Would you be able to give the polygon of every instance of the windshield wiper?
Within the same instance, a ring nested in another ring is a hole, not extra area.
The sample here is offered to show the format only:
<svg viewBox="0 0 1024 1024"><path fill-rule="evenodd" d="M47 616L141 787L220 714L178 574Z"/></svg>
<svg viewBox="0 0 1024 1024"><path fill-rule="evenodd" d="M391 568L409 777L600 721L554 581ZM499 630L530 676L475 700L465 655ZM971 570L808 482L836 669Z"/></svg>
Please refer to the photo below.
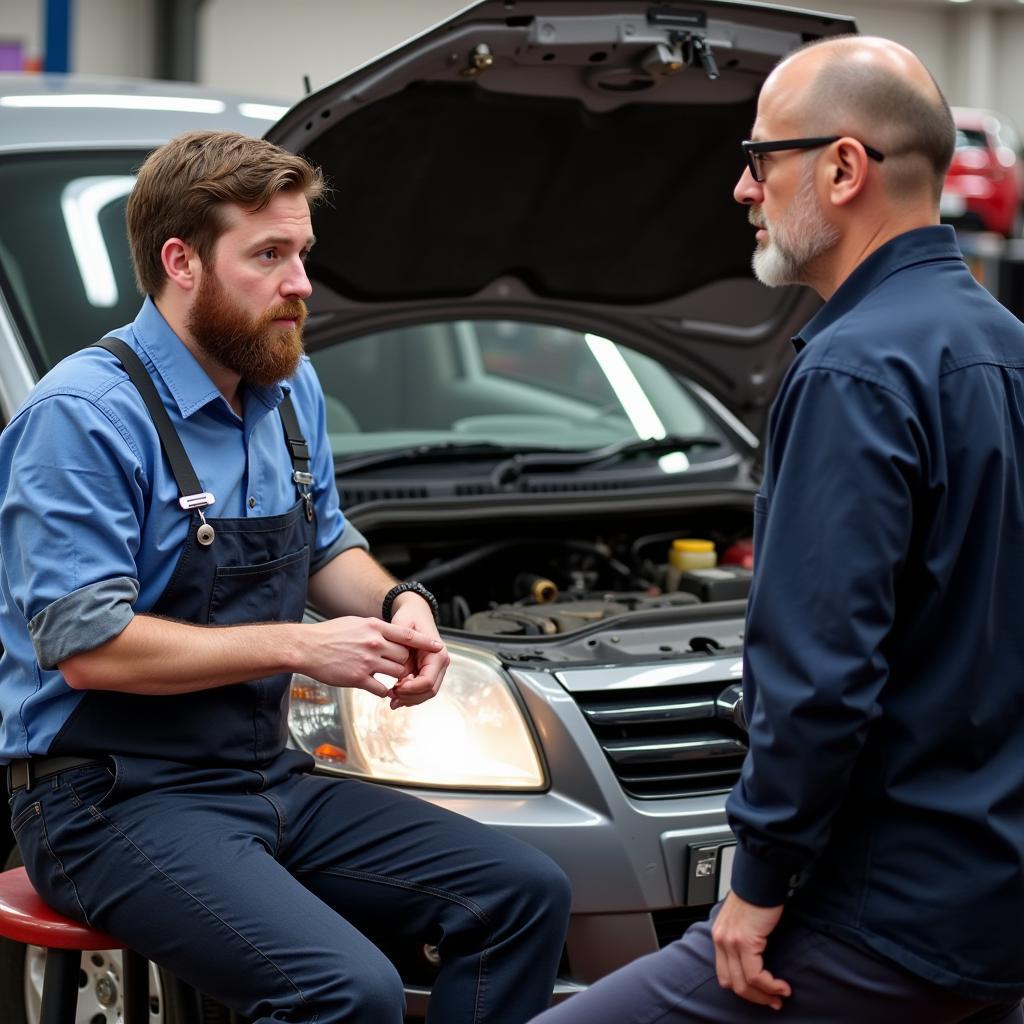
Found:
<svg viewBox="0 0 1024 1024"><path fill-rule="evenodd" d="M632 439L585 451L554 451L548 446L517 446L515 455L498 463L490 476L495 490L516 479L526 471L598 466L605 461L619 460L630 455L649 451L666 453L704 446L717 446L723 443L720 438L709 434L696 435L671 435L658 439ZM506 454L512 446L490 442L446 442L420 443L420 444L351 456L335 458L335 470L339 476L363 470L435 459L473 459Z"/></svg>
<svg viewBox="0 0 1024 1024"><path fill-rule="evenodd" d="M432 443L422 443L400 448L394 448L348 457L335 457L335 473L340 475L367 469L437 458L474 458L506 454L511 446L487 442L436 442ZM527 450L532 452L547 451L546 447L538 446Z"/></svg>
<svg viewBox="0 0 1024 1024"><path fill-rule="evenodd" d="M559 453L548 451L526 454L517 454L497 465L489 478L495 491L517 480L526 472L540 471L554 471L568 468L597 467L606 462L619 461L634 454L649 452L660 452L664 454L677 451L687 451L697 447L717 447L723 443L721 438L710 434L693 435L668 435L662 438L635 439L617 442L597 449Z"/></svg>

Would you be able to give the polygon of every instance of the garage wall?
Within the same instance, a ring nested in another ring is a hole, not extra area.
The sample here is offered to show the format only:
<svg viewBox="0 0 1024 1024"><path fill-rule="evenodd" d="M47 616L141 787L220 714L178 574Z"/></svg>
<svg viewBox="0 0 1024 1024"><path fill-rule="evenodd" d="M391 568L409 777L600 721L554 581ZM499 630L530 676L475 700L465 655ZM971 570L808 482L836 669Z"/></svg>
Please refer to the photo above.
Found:
<svg viewBox="0 0 1024 1024"><path fill-rule="evenodd" d="M994 88L999 108L1009 115L1020 130L1024 130L1024 17L1014 14L1000 17L996 39L994 67Z"/></svg>
<svg viewBox="0 0 1024 1024"><path fill-rule="evenodd" d="M314 89L468 5L457 0L381 0L372 8L355 0L302 0L293 7L302 17L282 18L277 0L205 0L201 13L200 76L205 83L238 91L259 91L285 99L298 97L302 73L309 73ZM969 13L921 3L876 3L863 0L813 1L795 5L854 16L861 32L884 35L909 45L925 60L945 90L954 84L948 39L955 27L951 15ZM258 53L273 36L277 49L272 60L256 63L234 55ZM1024 9L1018 19L1024 27Z"/></svg>
<svg viewBox="0 0 1024 1024"><path fill-rule="evenodd" d="M83 73L104 75L115 74L137 77L147 77L153 74L154 29L153 6L148 0L77 0L72 7L72 44L71 59L72 69Z"/></svg>
<svg viewBox="0 0 1024 1024"><path fill-rule="evenodd" d="M302 93L302 75L308 74L314 89L468 5L460 0L295 0L284 6L279 0L205 0L200 8L199 79L205 84L293 103ZM930 0L795 0L794 5L853 15L863 32L888 36L911 46L926 62L954 104L993 106L1006 112L1024 131L1024 6L1001 0L981 0L957 5ZM153 0L72 0L72 61L75 70L97 74L152 75L154 66ZM40 54L43 0L0 0L0 38L21 40L28 54Z"/></svg>
<svg viewBox="0 0 1024 1024"><path fill-rule="evenodd" d="M846 14L855 18L860 33L884 36L907 45L924 61L946 92L951 86L948 39L951 28L950 15L956 12L940 6L898 2L885 4L853 0L848 1L824 0L824 2L805 2L803 6L829 12Z"/></svg>
<svg viewBox="0 0 1024 1024"><path fill-rule="evenodd" d="M38 3L22 2L15 0L0 0L0 39L6 42L20 43L26 56L34 57L39 55L41 48L41 19Z"/></svg>
<svg viewBox="0 0 1024 1024"><path fill-rule="evenodd" d="M456 0L379 0L374 7L352 0L302 0L293 7L302 17L282 18L276 0L204 0L201 25L200 77L207 84L243 91L256 91L293 102L300 94L302 73L308 73L314 89L467 5ZM905 0L882 2L867 0L799 0L794 5L854 16L861 32L886 36L906 44L922 57L954 105L996 106L1024 128L1024 7L999 8ZM274 38L275 54L268 62L252 61L248 56L266 47L268 38Z"/></svg>
<svg viewBox="0 0 1024 1024"><path fill-rule="evenodd" d="M254 92L295 102L302 94L302 76L307 73L314 90L451 15L468 4L444 0L380 0L372 4L349 0L293 0L286 17L280 0L206 0L200 12L199 76L202 82L234 91ZM267 60L254 56L265 53Z"/></svg>
<svg viewBox="0 0 1024 1024"><path fill-rule="evenodd" d="M152 75L153 61L153 0L71 0L71 43L70 62L73 70L88 74L146 77ZM20 41L27 57L42 56L45 3L41 0L0 0L0 39Z"/></svg>

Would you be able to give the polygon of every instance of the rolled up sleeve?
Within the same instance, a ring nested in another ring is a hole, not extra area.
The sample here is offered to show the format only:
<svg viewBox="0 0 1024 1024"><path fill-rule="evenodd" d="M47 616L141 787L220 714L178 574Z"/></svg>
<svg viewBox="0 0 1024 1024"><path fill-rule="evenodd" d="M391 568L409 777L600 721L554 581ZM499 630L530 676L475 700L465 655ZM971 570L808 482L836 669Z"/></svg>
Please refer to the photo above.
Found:
<svg viewBox="0 0 1024 1024"><path fill-rule="evenodd" d="M132 579L122 577L114 580L105 580L79 589L54 602L36 615L28 623L29 632L41 669L52 669L69 657L95 648L118 635L134 617L134 606L139 590L138 583Z"/></svg>
<svg viewBox="0 0 1024 1024"><path fill-rule="evenodd" d="M99 645L121 632L132 618L139 589L136 561L144 501L140 464L120 429L89 401L63 393L38 400L22 411L8 427L3 450L9 462L8 487L0 507L0 553L13 603L24 616L41 668L50 669L66 658Z"/></svg>

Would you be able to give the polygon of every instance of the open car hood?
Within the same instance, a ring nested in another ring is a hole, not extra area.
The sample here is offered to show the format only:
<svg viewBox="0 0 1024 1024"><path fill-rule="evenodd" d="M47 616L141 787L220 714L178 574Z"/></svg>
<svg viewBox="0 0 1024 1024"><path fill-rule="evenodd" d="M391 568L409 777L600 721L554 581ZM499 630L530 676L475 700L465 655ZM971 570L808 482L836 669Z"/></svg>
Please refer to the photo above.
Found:
<svg viewBox="0 0 1024 1024"><path fill-rule="evenodd" d="M789 359L788 340L816 308L818 299L802 288L768 290L749 271L755 235L731 190L743 167L739 144L754 122L758 90L778 59L806 41L856 30L849 19L757 4L708 2L677 7L626 0L485 0L303 100L270 129L266 138L321 165L334 189L331 202L314 212L315 246L307 267L315 286L306 338L309 347L411 323L458 318L518 317L599 333L645 352L701 384L757 432Z"/></svg>

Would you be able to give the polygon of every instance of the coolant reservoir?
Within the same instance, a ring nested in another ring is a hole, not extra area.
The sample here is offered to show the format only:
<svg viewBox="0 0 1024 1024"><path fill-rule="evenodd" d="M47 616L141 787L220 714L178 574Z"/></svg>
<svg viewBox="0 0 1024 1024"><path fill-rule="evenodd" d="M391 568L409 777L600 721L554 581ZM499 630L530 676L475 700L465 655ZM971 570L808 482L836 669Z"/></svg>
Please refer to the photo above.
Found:
<svg viewBox="0 0 1024 1024"><path fill-rule="evenodd" d="M713 568L717 565L717 557L715 547L712 541L704 539L674 539L668 554L665 591L677 591L682 573L695 570Z"/></svg>

